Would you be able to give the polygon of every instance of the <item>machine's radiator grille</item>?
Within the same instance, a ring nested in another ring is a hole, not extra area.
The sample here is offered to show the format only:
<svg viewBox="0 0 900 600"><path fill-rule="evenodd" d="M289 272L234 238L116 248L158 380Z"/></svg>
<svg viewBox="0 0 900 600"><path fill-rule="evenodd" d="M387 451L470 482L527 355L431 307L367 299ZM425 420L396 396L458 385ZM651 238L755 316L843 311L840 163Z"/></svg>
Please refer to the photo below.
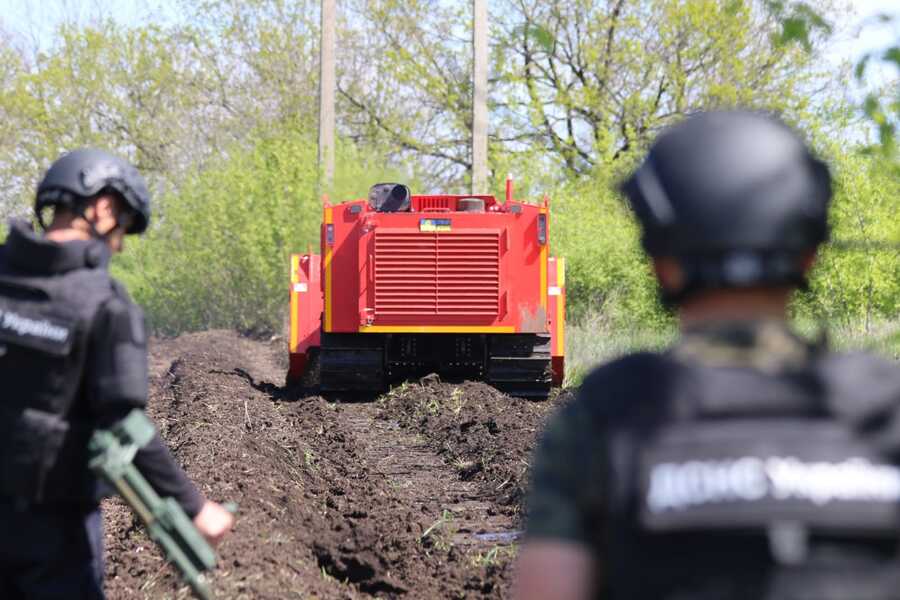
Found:
<svg viewBox="0 0 900 600"><path fill-rule="evenodd" d="M454 198L442 196L417 196L412 199L413 209L418 212L434 211L441 212L448 212L456 209L456 202Z"/></svg>
<svg viewBox="0 0 900 600"><path fill-rule="evenodd" d="M500 277L500 237L497 231L460 232L375 231L374 277L375 317L422 317L431 316L476 317L480 319L497 316L499 311Z"/></svg>

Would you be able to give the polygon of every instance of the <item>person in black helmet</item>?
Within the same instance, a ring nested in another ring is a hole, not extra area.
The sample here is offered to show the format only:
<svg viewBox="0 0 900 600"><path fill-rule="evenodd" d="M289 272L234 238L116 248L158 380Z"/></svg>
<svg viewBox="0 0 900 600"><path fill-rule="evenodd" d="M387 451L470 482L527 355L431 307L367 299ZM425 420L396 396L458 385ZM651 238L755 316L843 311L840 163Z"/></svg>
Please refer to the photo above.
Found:
<svg viewBox="0 0 900 600"><path fill-rule="evenodd" d="M0 385L4 389L0 403L0 598L39 600L94 600L103 598L103 553L99 500L107 491L88 470L87 442L94 429L111 427L135 408L145 407L148 390L147 353L143 315L122 286L106 272L111 253L122 251L125 234L144 232L150 220L150 197L143 179L130 163L100 150L80 149L61 156L50 168L38 186L35 210L44 235L35 234L26 223L13 220L6 243L0 246ZM158 435L138 453L133 461L160 495L175 497L208 540L216 543L230 528L234 519L222 506L205 499L183 473Z"/></svg>
<svg viewBox="0 0 900 600"><path fill-rule="evenodd" d="M575 396L548 424L534 456L526 535L518 562L514 596L519 599L736 600L883 600L900 598L900 467L900 370L894 365L863 354L839 355L799 338L785 325L789 296L804 283L818 246L828 238L827 211L831 195L829 171L785 124L764 114L736 111L698 114L663 132L622 188L642 227L642 245L653 260L663 299L678 313L681 338L664 353L636 353L595 369L585 380Z"/></svg>

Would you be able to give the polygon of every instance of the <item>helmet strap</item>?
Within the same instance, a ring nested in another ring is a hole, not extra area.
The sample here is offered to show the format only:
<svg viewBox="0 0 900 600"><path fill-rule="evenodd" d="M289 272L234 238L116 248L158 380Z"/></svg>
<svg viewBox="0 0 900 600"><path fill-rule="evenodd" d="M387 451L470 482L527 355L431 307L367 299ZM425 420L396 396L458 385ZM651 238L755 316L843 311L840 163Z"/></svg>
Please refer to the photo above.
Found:
<svg viewBox="0 0 900 600"><path fill-rule="evenodd" d="M36 220L38 225L43 232L47 232L49 225L45 222L44 215L44 210L50 207L46 207L46 206L34 212L36 213Z"/></svg>

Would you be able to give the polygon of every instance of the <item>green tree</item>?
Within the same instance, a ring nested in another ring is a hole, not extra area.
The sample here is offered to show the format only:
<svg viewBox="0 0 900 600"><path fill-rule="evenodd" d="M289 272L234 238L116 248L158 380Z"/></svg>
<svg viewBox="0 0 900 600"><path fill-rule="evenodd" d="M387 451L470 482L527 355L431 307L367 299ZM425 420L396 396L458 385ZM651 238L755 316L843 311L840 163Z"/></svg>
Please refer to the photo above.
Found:
<svg viewBox="0 0 900 600"><path fill-rule="evenodd" d="M147 175L156 190L165 191L178 187L183 178L206 161L243 140L250 144L250 133L287 122L310 124L316 117L316 47L309 3L260 0L253 2L210 2L184 5L184 17L173 25L129 27L108 19L93 20L87 24L64 23L57 28L54 45L42 52L17 49L0 35L0 132L10 132L0 138L0 188L4 193L0 213L8 214L30 201L34 182L46 166L63 151L86 145L104 147L129 158Z"/></svg>
<svg viewBox="0 0 900 600"><path fill-rule="evenodd" d="M39 172L63 150L91 143L132 159L147 173L157 198L157 218L148 237L116 263L117 272L129 281L157 328L169 332L214 326L276 331L283 312L288 253L316 243L319 214L314 130L317 110L318 18L316 0L206 0L178 4L182 16L167 25L131 27L103 18L60 26L52 46L38 53L0 33L0 214L26 213ZM830 90L842 74L824 72L818 57L835 13L798 2L774 0L499 0L491 4L493 28L490 159L498 192L507 173L516 175L517 198L552 197L554 253L568 258L570 305L575 318L597 310L624 324L668 323L656 300L652 277L638 245L636 228L613 188L660 129L696 110L741 104L774 110L808 133L836 164L835 234L839 239L867 242L851 252L826 249L809 293L797 304L798 312L835 321L872 321L897 314L896 258L881 242L900 239L895 227L896 183L874 157L859 156L853 146L829 141L852 124L845 102ZM463 190L470 170L471 62L469 5L438 0L348 0L339 10L339 134L342 139L333 198L360 196L375 180L392 179L413 183L414 190ZM887 148L897 121L886 111L881 146ZM878 106L891 108L892 88Z"/></svg>
<svg viewBox="0 0 900 600"><path fill-rule="evenodd" d="M588 174L641 149L661 128L697 110L738 105L764 108L783 114L793 122L807 123L817 109L808 96L832 80L816 59L825 33L808 35L810 52L781 42L781 25L760 0L615 0L504 0L492 4L493 37L491 161L496 170L509 163L507 156L524 153L536 158L537 167L556 172L560 179ZM368 46L360 46L375 71L368 79L342 80L341 91L356 140L384 139L415 160L425 160L435 185L461 185L469 170L471 98L467 7L450 7L436 0L366 0L358 10L367 17L363 24L350 22L347 37L374 30L384 33Z"/></svg>
<svg viewBox="0 0 900 600"><path fill-rule="evenodd" d="M15 134L0 141L0 180L4 184L6 212L13 209L12 203L29 203L34 183L48 164L64 151L83 146L95 146L109 149L128 158L158 183L175 180L197 155L195 148L206 146L208 127L212 127L212 116L206 116L198 99L202 97L195 84L203 75L192 58L190 47L178 43L169 32L155 27L127 28L108 21L85 27L64 25L59 28L55 47L47 53L38 54L30 64L21 53L0 61L14 66L7 69L0 92L0 114Z"/></svg>
<svg viewBox="0 0 900 600"><path fill-rule="evenodd" d="M886 13L880 13L865 26L863 30L871 30L880 27L893 27L895 32L894 42L879 50L867 53L857 61L854 70L857 82L864 87L868 85L867 74L871 65L876 63L893 70L893 77L885 84L867 92L860 108L878 133L877 143L868 146L867 151L878 151L892 166L896 173L900 173L900 154L897 143L897 133L900 126L900 52L900 17ZM830 33L832 26L820 8L806 2L785 0L766 0L765 4L771 15L781 23L782 31L778 41L783 45L797 43L807 51L811 49L810 37L819 32Z"/></svg>

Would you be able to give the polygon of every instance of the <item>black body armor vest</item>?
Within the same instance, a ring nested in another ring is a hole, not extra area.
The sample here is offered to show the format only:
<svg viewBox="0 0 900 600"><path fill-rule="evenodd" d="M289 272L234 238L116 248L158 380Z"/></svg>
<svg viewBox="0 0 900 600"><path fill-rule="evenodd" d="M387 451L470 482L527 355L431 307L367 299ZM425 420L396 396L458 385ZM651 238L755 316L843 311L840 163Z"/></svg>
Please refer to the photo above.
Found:
<svg viewBox="0 0 900 600"><path fill-rule="evenodd" d="M92 325L102 304L116 293L105 267L107 255L95 245L76 246L88 253L86 263L80 268L41 271L19 269L23 262L33 262L39 257L23 255L26 249L40 251L43 247L21 231L13 230L8 244L0 249L0 386L0 496L29 503L90 502L96 497L96 484L87 467L87 441L94 428L85 395L84 378Z"/></svg>
<svg viewBox="0 0 900 600"><path fill-rule="evenodd" d="M884 600L900 598L900 459L900 373L895 366L867 356L823 356L814 358L806 368L776 375L743 368L714 368L682 363L669 356L646 356L641 381L617 382L632 389L633 408L619 407L606 416L608 490L603 578L610 598L636 600Z"/></svg>

